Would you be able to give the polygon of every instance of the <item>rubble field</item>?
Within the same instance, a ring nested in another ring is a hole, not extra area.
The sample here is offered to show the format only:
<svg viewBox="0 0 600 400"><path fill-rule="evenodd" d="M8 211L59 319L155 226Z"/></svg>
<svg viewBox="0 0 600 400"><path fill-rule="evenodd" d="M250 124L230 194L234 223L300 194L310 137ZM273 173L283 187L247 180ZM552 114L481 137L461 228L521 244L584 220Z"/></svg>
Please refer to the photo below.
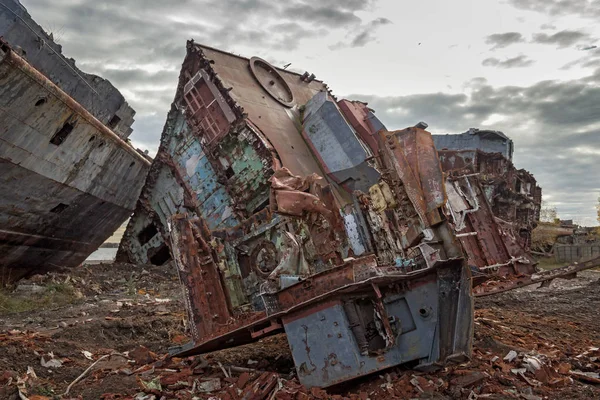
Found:
<svg viewBox="0 0 600 400"><path fill-rule="evenodd" d="M88 266L66 272L37 276L21 282L13 290L0 292L0 399L249 399L396 399L418 398L443 399L600 399L600 272L587 270L571 280L556 280L546 288L529 287L497 295L476 299L474 355L470 362L446 367L436 372L421 372L399 367L326 390L302 387L298 381L285 335L272 336L253 344L183 359L167 357L167 348L187 342L186 319L179 281L173 269L148 265L113 264Z"/></svg>

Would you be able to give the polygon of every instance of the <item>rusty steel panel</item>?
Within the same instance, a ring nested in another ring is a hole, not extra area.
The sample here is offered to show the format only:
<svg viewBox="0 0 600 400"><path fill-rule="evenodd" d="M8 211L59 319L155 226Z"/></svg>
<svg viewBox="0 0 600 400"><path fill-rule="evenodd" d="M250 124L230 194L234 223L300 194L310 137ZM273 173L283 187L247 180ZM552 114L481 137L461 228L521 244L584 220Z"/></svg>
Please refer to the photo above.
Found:
<svg viewBox="0 0 600 400"><path fill-rule="evenodd" d="M541 203L541 190L532 174L524 170L517 170L510 160L498 153L487 153L477 149L473 150L439 150L443 170L452 175L477 174L477 179L489 203L494 216L500 219L513 224L517 241L527 252L531 244L531 233L539 222Z"/></svg>
<svg viewBox="0 0 600 400"><path fill-rule="evenodd" d="M255 77L249 67L249 59L205 46L193 44L205 59L212 61L209 65L225 88L231 88L228 94L243 110L247 117L265 136L277 153L283 166L287 167L294 175L306 176L316 173L321 176L326 176L303 139L298 133L300 114L298 107L305 104L318 92L328 90L322 82L315 80L308 82L302 81L300 75L293 72L281 69L277 70L287 88L292 94L296 107L292 109L284 106L264 89Z"/></svg>
<svg viewBox="0 0 600 400"><path fill-rule="evenodd" d="M363 286L359 296L348 296L320 303L284 317L283 321L300 381L307 386L327 387L361 376L388 368L397 364L398 360L417 362L417 369L435 368L433 364L453 360L458 362L467 360L469 344L460 343L460 338L466 338L466 342L470 342L469 321L472 317L471 304L451 297L465 295L470 289L468 284L461 284L461 276L446 276L442 271L437 275L431 273L409 289L393 286L377 287L377 285ZM373 337L373 332L356 330L359 321L364 318L381 323L380 336ZM455 272L461 269L447 268Z"/></svg>
<svg viewBox="0 0 600 400"><path fill-rule="evenodd" d="M382 122L375 116L374 112L367 107L367 104L359 101L352 101L345 99L341 99L337 103L345 117L374 155L378 155L379 151L379 145L377 137L378 132L386 129Z"/></svg>
<svg viewBox="0 0 600 400"><path fill-rule="evenodd" d="M409 197L423 223L427 226L439 223L439 215L436 214L438 209L445 203L446 197L445 190L443 186L443 174L434 144L429 133L419 128L407 128L406 130L391 132L380 132L381 140L386 142L388 153L387 158L402 182Z"/></svg>
<svg viewBox="0 0 600 400"><path fill-rule="evenodd" d="M227 323L231 315L230 305L226 296L222 280L218 266L213 257L209 243L211 239L209 230L202 220L188 220L185 215L175 215L172 219L173 227L171 238L176 263L178 267L178 272L184 288L184 297L187 307L193 340L201 341L208 337L220 327Z"/></svg>
<svg viewBox="0 0 600 400"><path fill-rule="evenodd" d="M346 120L332 97L325 92L319 92L306 104L303 114L303 124L302 135L306 140L328 177L351 193L355 190L366 192L370 187L378 182L380 174L367 160L373 158L369 148L359 140L356 133Z"/></svg>

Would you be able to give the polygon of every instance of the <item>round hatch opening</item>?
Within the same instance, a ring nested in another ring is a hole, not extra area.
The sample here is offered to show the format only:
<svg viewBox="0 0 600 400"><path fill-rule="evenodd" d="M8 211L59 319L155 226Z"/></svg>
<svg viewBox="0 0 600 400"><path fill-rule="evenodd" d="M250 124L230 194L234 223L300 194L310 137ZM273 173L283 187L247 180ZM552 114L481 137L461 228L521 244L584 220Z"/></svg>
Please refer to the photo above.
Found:
<svg viewBox="0 0 600 400"><path fill-rule="evenodd" d="M275 67L266 61L258 57L252 57L249 62L250 69L253 75L258 82L268 94L281 104L287 107L292 107L294 103L294 97L290 87Z"/></svg>

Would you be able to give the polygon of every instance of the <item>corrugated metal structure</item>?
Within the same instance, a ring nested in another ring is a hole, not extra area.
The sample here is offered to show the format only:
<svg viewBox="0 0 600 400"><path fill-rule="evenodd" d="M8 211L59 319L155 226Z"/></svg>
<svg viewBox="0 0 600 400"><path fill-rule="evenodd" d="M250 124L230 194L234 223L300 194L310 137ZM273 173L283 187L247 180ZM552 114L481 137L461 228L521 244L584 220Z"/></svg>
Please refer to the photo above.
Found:
<svg viewBox="0 0 600 400"><path fill-rule="evenodd" d="M25 275L55 268L77 266L115 231L131 213L143 185L143 179L149 169L150 161L125 141L133 121L133 111L114 87L100 78L84 74L74 67L74 62L63 57L58 46L33 21L18 2L2 2L0 6L0 32L9 42L0 39L0 283L16 280Z"/></svg>

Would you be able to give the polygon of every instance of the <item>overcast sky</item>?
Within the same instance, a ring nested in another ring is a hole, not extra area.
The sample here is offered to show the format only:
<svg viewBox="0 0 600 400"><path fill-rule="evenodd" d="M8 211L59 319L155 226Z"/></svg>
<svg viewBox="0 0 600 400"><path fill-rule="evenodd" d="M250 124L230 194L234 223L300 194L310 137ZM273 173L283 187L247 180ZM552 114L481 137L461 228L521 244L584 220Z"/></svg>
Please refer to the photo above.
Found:
<svg viewBox="0 0 600 400"><path fill-rule="evenodd" d="M79 67L113 81L137 112L132 139L134 145L155 152L166 115L173 98L187 39L247 56L259 55L279 66L292 62L291 69L310 71L326 82L337 96L368 101L390 130L403 128L422 120L428 123L432 133L461 133L472 127L502 130L515 141L515 164L532 172L544 190L544 199L556 206L562 219L574 219L582 224L595 225L595 204L600 191L600 61L600 0L484 0L462 1L433 0L423 1L385 0L181 0L21 0L36 21L55 35L67 56L75 58Z"/></svg>

